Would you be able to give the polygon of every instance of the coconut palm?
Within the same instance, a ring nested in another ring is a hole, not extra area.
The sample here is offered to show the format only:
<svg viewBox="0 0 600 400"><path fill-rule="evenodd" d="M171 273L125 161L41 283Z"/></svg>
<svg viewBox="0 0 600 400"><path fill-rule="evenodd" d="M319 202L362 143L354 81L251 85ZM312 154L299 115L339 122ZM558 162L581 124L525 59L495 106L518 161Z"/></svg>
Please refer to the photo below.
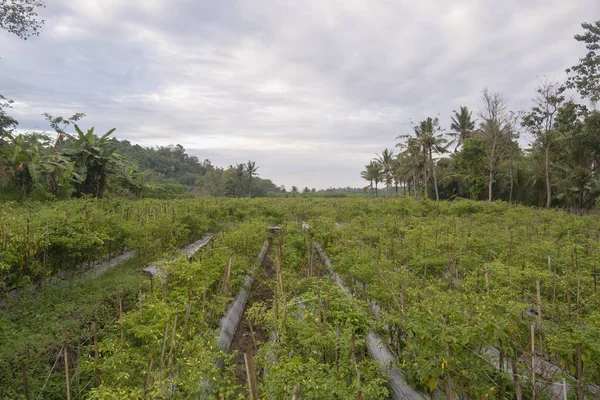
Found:
<svg viewBox="0 0 600 400"><path fill-rule="evenodd" d="M418 142L422 148L422 150L429 162L429 166L432 176L433 176L436 201L439 201L439 195L436 171L432 156L433 152L440 154L447 152L447 149L450 144L444 136L439 125L439 121L437 117L435 118L428 117L428 118L420 122L414 129ZM427 176L425 181L427 185Z"/></svg>
<svg viewBox="0 0 600 400"><path fill-rule="evenodd" d="M403 140L405 141L397 143L395 146L405 150L402 153L403 167L409 175L407 181L412 182L413 192L414 199L419 199L419 194L421 190L419 187L419 183L421 180L421 175L425 174L426 178L426 165L427 161L426 156L422 151L422 147L418 139L413 137L410 135L401 135L395 138ZM426 184L424 190L426 196L427 190Z"/></svg>
<svg viewBox="0 0 600 400"><path fill-rule="evenodd" d="M248 162L245 166L245 170L248 176L248 197L251 197L251 193L252 179L254 176L258 176L257 171L259 167L256 166L256 162L254 161L248 161Z"/></svg>
<svg viewBox="0 0 600 400"><path fill-rule="evenodd" d="M373 159L381 165L382 170L383 178L386 184L386 193L389 194L389 187L392 183L393 178L394 160L393 151L386 148L381 154L376 154L377 158Z"/></svg>
<svg viewBox="0 0 600 400"><path fill-rule="evenodd" d="M465 106L460 106L460 112L453 111L455 116L451 117L452 122L450 128L456 133L455 136L457 136L455 151L456 152L460 146L464 144L465 140L469 138L475 129L476 125L476 121L472 119L472 112Z"/></svg>
<svg viewBox="0 0 600 400"><path fill-rule="evenodd" d="M370 163L365 166L365 170L361 172L361 177L371 183L368 187L373 188L373 182L375 185L375 194L377 197L378 191L378 183L384 180L383 168L380 163L374 160L373 159Z"/></svg>

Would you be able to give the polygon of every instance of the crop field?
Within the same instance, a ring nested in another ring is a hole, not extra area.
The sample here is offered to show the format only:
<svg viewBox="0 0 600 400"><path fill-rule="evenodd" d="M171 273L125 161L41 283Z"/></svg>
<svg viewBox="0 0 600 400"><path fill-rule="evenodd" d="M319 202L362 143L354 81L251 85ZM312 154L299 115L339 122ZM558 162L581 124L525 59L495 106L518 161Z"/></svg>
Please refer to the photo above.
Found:
<svg viewBox="0 0 600 400"><path fill-rule="evenodd" d="M600 399L600 296L597 289L600 242L600 216L531 209L499 202L442 202L370 198L310 199L206 199L158 200L81 199L49 203L0 203L0 399L565 399Z"/></svg>

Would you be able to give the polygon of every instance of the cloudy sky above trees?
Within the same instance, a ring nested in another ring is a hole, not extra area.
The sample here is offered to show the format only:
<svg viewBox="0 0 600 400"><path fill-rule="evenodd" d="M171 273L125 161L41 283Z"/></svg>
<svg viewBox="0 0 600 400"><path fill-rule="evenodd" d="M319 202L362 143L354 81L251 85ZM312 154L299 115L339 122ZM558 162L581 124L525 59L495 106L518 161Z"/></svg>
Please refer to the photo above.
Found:
<svg viewBox="0 0 600 400"><path fill-rule="evenodd" d="M24 40L0 30L0 93L16 101L11 113L25 130L49 129L41 114L66 115L84 111L87 115L81 125L103 131L116 127L115 137L148 146L180 143L192 154L222 166L256 159L260 175L279 184L315 187L364 186L358 174L377 151L394 146L396 136L411 131L410 121L439 115L442 127L448 128L452 110L466 104L476 112L480 106L480 91L485 87L503 93L511 110L528 108L538 79L565 80L564 69L576 64L586 49L573 39L583 21L592 22L600 12L599 0L508 0L501 2L490 0L307 0L303 1L229 0L47 0L47 8L40 14L47 21L40 37Z"/></svg>

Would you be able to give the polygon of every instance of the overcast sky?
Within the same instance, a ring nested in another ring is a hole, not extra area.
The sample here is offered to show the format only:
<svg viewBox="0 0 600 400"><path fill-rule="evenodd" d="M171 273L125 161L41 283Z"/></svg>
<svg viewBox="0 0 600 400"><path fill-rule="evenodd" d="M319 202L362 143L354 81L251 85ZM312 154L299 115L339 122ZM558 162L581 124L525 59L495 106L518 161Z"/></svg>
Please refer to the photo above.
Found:
<svg viewBox="0 0 600 400"><path fill-rule="evenodd" d="M201 159L208 158L217 166L256 160L260 175L278 184L316 187L365 186L358 175L377 151L394 146L396 136L411 131L410 121L438 115L444 128L449 128L451 111L465 104L476 111L480 108L480 90L502 91L512 110L526 108L539 78L565 80L564 70L585 54L585 47L573 39L583 21L591 22L600 15L600 0L338 0L137 0L47 0L47 8L40 13L46 21L42 36L25 41L0 30L0 93L16 101L11 113L25 130L49 129L41 114L66 115L84 111L87 115L81 125L103 131L116 127L115 137L148 146L179 144Z"/></svg>

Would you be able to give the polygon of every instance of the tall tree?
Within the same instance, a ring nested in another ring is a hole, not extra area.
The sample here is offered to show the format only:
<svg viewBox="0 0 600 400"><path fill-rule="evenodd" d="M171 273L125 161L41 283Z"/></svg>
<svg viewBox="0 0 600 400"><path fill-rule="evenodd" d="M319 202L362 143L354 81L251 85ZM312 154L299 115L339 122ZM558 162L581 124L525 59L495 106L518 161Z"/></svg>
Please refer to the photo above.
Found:
<svg viewBox="0 0 600 400"><path fill-rule="evenodd" d="M392 183L393 178L394 160L393 151L386 148L381 154L376 154L377 158L375 159L381 166L384 180L386 184L386 194L390 195L389 194L389 187Z"/></svg>
<svg viewBox="0 0 600 400"><path fill-rule="evenodd" d="M516 141L520 136L517 128L519 120L519 116L518 113L510 112L507 121L507 125L505 130L507 137L507 148L509 167L509 177L510 181L509 194L509 203L512 204L513 202L514 187L515 181L515 154L519 152L519 146Z"/></svg>
<svg viewBox="0 0 600 400"><path fill-rule="evenodd" d="M416 126L414 128L417 139L422 148L423 152L428 160L431 173L433 178L436 201L439 201L439 194L436 170L433 158L433 152L440 154L447 153L448 141L445 137L439 124L438 118L433 118L429 117L422 121ZM427 186L427 177L425 180Z"/></svg>
<svg viewBox="0 0 600 400"><path fill-rule="evenodd" d="M45 2L41 0L0 0L0 28L12 33L25 40L32 36L38 36L45 21L40 19L37 12L39 8L45 8Z"/></svg>
<svg viewBox="0 0 600 400"><path fill-rule="evenodd" d="M375 187L375 194L377 197L378 187L378 183L384 179L383 167L377 160L373 160L365 166L365 170L361 173L361 177L366 180L370 182L370 187L373 187L373 183L375 184L374 189Z"/></svg>
<svg viewBox="0 0 600 400"><path fill-rule="evenodd" d="M472 118L472 113L467 106L460 106L460 112L454 111L453 110L454 116L451 117L452 122L450 128L457 134L456 146L454 151L456 152L461 145L470 137L476 126L476 122Z"/></svg>
<svg viewBox="0 0 600 400"><path fill-rule="evenodd" d="M552 194L550 164L551 152L557 137L557 133L554 128L554 124L557 113L564 101L564 97L561 89L558 83L545 81L539 84L536 89L536 95L533 99L534 104L531 110L523 116L522 125L527 128L534 138L534 146L543 151L544 156L543 172L545 177L546 193L546 208L549 209L551 205Z"/></svg>
<svg viewBox="0 0 600 400"><path fill-rule="evenodd" d="M255 161L248 161L245 167L246 172L248 176L248 197L251 197L251 194L252 180L254 176L258 176L257 172L259 167L257 166Z"/></svg>
<svg viewBox="0 0 600 400"><path fill-rule="evenodd" d="M589 99L594 104L600 100L600 20L592 23L581 23L585 33L574 36L577 41L585 43L586 48L588 51L585 57L581 58L578 65L571 67L565 71L570 75L567 82L567 86L576 89L582 97Z"/></svg>
<svg viewBox="0 0 600 400"><path fill-rule="evenodd" d="M420 191L419 184L421 173L425 171L426 158L423 153L418 139L410 136L411 135L401 135L395 138L398 139L402 139L406 142L400 142L395 145L403 150L401 160L402 164L402 168L410 172L410 176L407 180L413 184L409 186L409 192L412 185L413 190L413 197L418 200ZM427 189L425 186L425 192Z"/></svg>
<svg viewBox="0 0 600 400"><path fill-rule="evenodd" d="M488 201L493 201L493 183L496 175L497 175L501 157L501 153L499 147L505 135L507 111L506 101L500 93L490 93L486 87L482 92L482 98L484 105L483 109L479 115L482 120L479 131L488 146Z"/></svg>

